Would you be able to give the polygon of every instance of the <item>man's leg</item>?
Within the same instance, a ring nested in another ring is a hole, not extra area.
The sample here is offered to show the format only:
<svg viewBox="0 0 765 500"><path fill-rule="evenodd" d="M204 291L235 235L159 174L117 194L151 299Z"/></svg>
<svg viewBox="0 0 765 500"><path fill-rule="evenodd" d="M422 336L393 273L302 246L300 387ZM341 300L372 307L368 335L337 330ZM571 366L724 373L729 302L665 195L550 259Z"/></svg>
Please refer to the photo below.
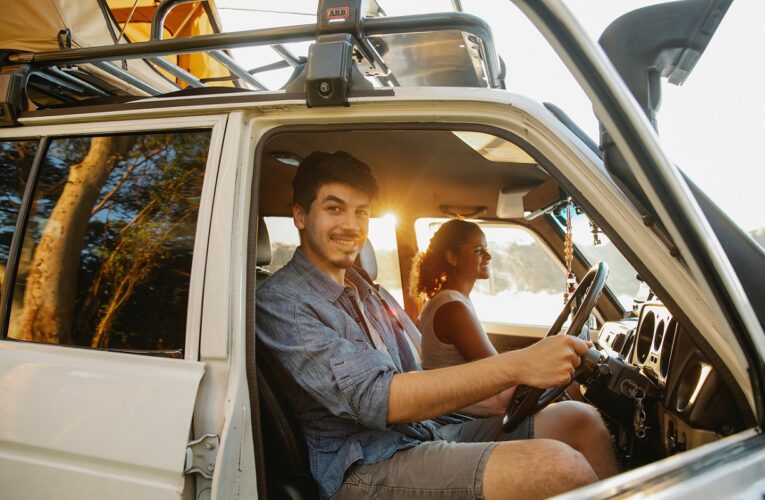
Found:
<svg viewBox="0 0 765 500"><path fill-rule="evenodd" d="M558 440L568 445L582 454L587 460L599 478L603 479L619 473L613 449L612 438L601 417L595 408L587 404L571 401L566 401L550 405L536 415L534 420L535 432L535 438L544 438Z"/></svg>
<svg viewBox="0 0 765 500"><path fill-rule="evenodd" d="M454 442L496 442L485 467L483 479L483 491L486 499L507 498L530 498L549 497L597 481L598 477L584 455L560 440L547 439L539 434L536 428L537 420L535 415L522 421L515 430L508 434L501 431L502 417L491 417L443 427L437 432L440 438Z"/></svg>
<svg viewBox="0 0 765 500"><path fill-rule="evenodd" d="M489 457L485 469L483 479L483 493L486 500L517 498L525 499L550 497L598 481L597 476L583 455L562 442L548 439L535 439L531 440L504 442L498 443Z"/></svg>
<svg viewBox="0 0 765 500"><path fill-rule="evenodd" d="M412 500L424 498L467 499L485 498L491 500L514 498L520 499L549 497L595 481L597 477L583 456L568 446L556 440L531 440L504 442L479 442L465 443L441 441L424 442L410 449L399 451L391 458L374 464L353 466L348 472L342 486L332 498L336 500L356 500L372 498L395 498L399 500Z"/></svg>

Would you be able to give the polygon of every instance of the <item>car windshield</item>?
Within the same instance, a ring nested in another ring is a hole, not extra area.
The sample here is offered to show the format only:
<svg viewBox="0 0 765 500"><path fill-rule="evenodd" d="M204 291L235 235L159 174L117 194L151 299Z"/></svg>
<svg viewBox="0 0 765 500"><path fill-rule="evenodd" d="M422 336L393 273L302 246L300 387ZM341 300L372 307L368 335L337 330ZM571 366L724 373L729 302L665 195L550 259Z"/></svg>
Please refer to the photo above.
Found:
<svg viewBox="0 0 765 500"><path fill-rule="evenodd" d="M635 270L610 240L590 219L586 214L577 208L569 210L571 221L571 235L575 248L579 251L590 266L602 261L607 262L609 267L607 286L625 311L631 311L639 292L641 283ZM552 217L562 232L566 232L567 208L563 208L555 213Z"/></svg>
<svg viewBox="0 0 765 500"><path fill-rule="evenodd" d="M663 83L663 101L658 117L660 139L672 160L740 226L761 244L765 245L765 214L759 207L759 191L764 169L757 150L759 127L755 121L765 113L765 60L746 56L755 48L765 46L765 32L758 27L765 15L765 2L733 2L710 44L685 84L681 88ZM403 0L378 0L367 2L368 12L378 5L387 17L459 10L482 18L491 26L497 51L506 65L506 86L509 91L530 97L541 102L552 102L561 108L591 137L598 138L598 125L590 102L573 77L544 38L510 0L422 0L415 2ZM270 2L252 2L241 0L217 0L224 31L230 31L315 23L318 2L314 0L294 0L287 6ZM655 0L615 0L607 2L590 2L582 0L565 0L565 5L572 11L588 34L595 40L614 19L631 10L660 2ZM268 46L233 50L234 57L247 68L261 67L281 60L278 54ZM270 88L280 88L292 74L292 68L284 67L258 76ZM309 43L289 44L295 56L306 56Z"/></svg>

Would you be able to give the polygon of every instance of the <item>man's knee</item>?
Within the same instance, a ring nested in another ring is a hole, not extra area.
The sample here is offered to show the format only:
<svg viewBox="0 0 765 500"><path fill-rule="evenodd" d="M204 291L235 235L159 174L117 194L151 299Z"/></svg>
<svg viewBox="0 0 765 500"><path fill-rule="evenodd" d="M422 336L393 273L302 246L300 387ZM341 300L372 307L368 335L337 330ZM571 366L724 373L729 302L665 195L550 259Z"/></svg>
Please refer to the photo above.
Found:
<svg viewBox="0 0 765 500"><path fill-rule="evenodd" d="M565 491L596 482L598 478L589 462L583 454L564 443L557 441L552 441L557 448L553 462L553 477L556 477Z"/></svg>
<svg viewBox="0 0 765 500"><path fill-rule="evenodd" d="M566 414L562 420L567 421L571 427L579 431L604 434L608 434L608 430L600 414L596 408L588 404L572 401L557 403L565 409Z"/></svg>
<svg viewBox="0 0 765 500"><path fill-rule="evenodd" d="M519 497L546 497L574 489L597 481L597 476L584 456L573 448L559 441L546 439L536 439L520 442L501 443L493 451L488 461L484 477L485 495L490 499L501 492L516 491Z"/></svg>
<svg viewBox="0 0 765 500"><path fill-rule="evenodd" d="M566 490L571 489L597 481L597 477L584 455L570 446L562 442L555 440L538 440L540 445L539 453L545 460L549 460L547 468L548 477L555 478Z"/></svg>

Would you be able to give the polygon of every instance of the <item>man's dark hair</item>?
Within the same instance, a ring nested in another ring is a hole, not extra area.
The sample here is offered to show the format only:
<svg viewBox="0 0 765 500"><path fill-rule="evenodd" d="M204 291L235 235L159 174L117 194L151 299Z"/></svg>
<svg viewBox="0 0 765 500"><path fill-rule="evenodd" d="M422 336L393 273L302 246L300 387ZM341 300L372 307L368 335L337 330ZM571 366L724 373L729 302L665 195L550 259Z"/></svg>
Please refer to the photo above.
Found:
<svg viewBox="0 0 765 500"><path fill-rule="evenodd" d="M346 152L340 151L329 153L316 151L301 161L293 181L293 204L299 204L307 213L315 199L321 186L330 183L340 183L349 185L364 192L373 200L378 197L379 191L377 180L367 165Z"/></svg>

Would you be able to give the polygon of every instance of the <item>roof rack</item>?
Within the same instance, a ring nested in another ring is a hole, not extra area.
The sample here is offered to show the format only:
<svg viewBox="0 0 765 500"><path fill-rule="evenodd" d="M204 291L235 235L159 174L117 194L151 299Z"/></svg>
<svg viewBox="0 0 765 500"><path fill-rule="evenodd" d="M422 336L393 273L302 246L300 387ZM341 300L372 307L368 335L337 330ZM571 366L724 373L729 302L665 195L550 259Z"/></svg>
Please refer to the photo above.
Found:
<svg viewBox="0 0 765 500"><path fill-rule="evenodd" d="M156 9L152 22L151 39L145 42L41 52L24 52L7 55L0 69L15 66L13 74L7 68L0 77L0 124L13 124L27 100L23 95L31 80L35 90L65 106L90 98L125 94L157 96L166 92L126 71L126 60L142 59L154 67L175 90L185 87L201 88L215 82L202 80L162 56L199 52L206 53L225 66L237 84L258 91L272 91L255 75L280 68L294 67L291 90L297 90L293 80L304 86L310 106L347 104L349 86L367 85L361 72L375 79L378 86L464 86L504 88L504 68L496 53L490 28L481 18L462 12L459 0L453 0L454 12L392 17L364 17L361 0L319 0L317 24L310 24L162 40L163 21L172 7L197 0L164 0ZM282 61L247 70L236 62L227 51L237 47L270 46ZM93 76L94 67L127 85L132 91L123 93ZM307 58L294 55L286 45L291 43L313 41ZM115 61L124 61L121 68Z"/></svg>

